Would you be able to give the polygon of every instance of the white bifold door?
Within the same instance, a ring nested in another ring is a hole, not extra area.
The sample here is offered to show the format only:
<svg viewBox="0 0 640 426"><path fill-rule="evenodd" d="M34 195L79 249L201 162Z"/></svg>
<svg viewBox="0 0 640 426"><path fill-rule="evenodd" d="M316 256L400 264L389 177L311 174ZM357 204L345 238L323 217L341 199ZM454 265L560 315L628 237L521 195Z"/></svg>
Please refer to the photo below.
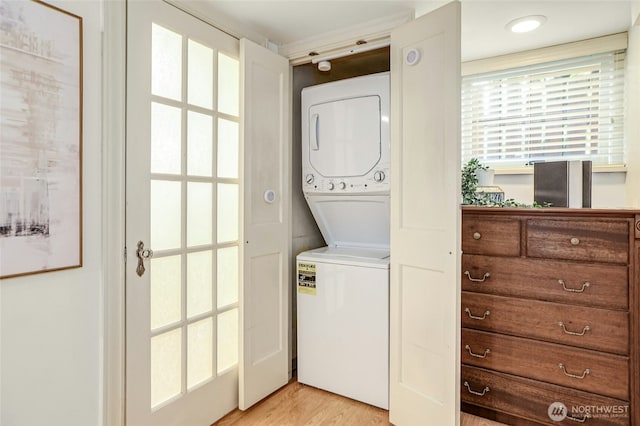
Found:
<svg viewBox="0 0 640 426"><path fill-rule="evenodd" d="M459 323L460 201L460 3L455 1L393 31L391 35L391 170L393 175L391 190L390 392L390 421L397 425L449 426L459 424Z"/></svg>
<svg viewBox="0 0 640 426"><path fill-rule="evenodd" d="M128 5L126 206L126 423L132 425L176 425L207 426L242 403L244 409L286 383L288 376L287 318L290 193L287 184L289 177L289 66L286 60L248 41L238 40L164 2L130 1Z"/></svg>

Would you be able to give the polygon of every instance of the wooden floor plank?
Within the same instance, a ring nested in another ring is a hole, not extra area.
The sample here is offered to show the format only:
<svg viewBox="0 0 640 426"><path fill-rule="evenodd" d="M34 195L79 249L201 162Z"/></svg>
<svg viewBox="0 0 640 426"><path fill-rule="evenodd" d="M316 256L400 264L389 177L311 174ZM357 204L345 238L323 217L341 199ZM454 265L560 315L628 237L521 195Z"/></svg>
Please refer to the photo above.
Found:
<svg viewBox="0 0 640 426"><path fill-rule="evenodd" d="M307 426L328 425L345 426L390 425L388 418L388 411L312 387L304 385L292 380L289 384L246 411L235 410L217 422L212 426ZM505 426L499 423L461 413L461 426Z"/></svg>

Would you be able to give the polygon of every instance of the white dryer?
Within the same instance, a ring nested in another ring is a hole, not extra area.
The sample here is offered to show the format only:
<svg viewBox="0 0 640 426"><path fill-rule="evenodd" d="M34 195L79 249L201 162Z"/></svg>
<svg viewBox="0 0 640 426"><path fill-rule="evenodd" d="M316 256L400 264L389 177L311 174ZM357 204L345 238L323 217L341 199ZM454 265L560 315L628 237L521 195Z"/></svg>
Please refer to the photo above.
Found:
<svg viewBox="0 0 640 426"><path fill-rule="evenodd" d="M303 191L312 213L328 244L389 248L389 184L390 146L389 113L389 73L381 73L304 88L302 92L302 160ZM332 238L339 235L344 241Z"/></svg>
<svg viewBox="0 0 640 426"><path fill-rule="evenodd" d="M302 253L297 258L298 283L297 290L298 381L380 407L388 409L389 245L389 159L390 149L389 114L389 73L382 73L309 87L302 90L302 146L303 190L310 209L328 246Z"/></svg>

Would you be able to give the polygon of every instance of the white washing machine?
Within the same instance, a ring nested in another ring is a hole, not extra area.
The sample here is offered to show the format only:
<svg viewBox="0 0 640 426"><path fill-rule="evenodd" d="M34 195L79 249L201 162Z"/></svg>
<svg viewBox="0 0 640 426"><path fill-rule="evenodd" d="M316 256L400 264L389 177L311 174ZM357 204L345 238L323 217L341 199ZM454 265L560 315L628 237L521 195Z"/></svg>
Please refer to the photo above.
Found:
<svg viewBox="0 0 640 426"><path fill-rule="evenodd" d="M298 324L298 382L316 387L388 410L389 353L388 348L389 322L389 257L387 251L372 249L347 249L325 247L300 254L297 258L299 284L297 300Z"/></svg>
<svg viewBox="0 0 640 426"><path fill-rule="evenodd" d="M302 253L297 258L298 285L297 292L298 381L383 408L388 409L389 367L389 73L382 73L305 88L302 93L302 142L303 190L309 207L328 246Z"/></svg>

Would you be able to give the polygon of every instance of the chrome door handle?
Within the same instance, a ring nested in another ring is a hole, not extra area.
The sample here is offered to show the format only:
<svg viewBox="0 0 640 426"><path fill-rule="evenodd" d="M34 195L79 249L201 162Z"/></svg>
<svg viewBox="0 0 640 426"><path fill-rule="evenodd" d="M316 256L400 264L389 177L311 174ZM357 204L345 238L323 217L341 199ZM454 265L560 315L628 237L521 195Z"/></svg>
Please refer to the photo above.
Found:
<svg viewBox="0 0 640 426"><path fill-rule="evenodd" d="M136 255L138 260L136 270L137 275L140 277L144 274L145 270L144 264L144 260L153 257L153 251L149 249L145 249L143 241L138 241L137 246Z"/></svg>

